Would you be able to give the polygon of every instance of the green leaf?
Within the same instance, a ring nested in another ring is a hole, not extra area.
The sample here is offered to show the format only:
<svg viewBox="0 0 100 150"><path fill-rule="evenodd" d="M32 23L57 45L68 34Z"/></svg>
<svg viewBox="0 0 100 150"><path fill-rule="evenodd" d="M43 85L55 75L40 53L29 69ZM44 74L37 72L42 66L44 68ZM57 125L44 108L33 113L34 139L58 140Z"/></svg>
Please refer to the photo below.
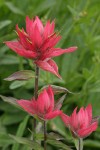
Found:
<svg viewBox="0 0 100 150"><path fill-rule="evenodd" d="M100 80L98 80L93 84L92 84L90 88L90 92L95 93L96 92L97 93L98 92L99 94L100 90Z"/></svg>
<svg viewBox="0 0 100 150"><path fill-rule="evenodd" d="M21 10L15 6L12 2L5 2L5 4L13 13L22 15L25 14L21 11L23 10Z"/></svg>
<svg viewBox="0 0 100 150"><path fill-rule="evenodd" d="M88 72L90 71L86 68L82 68L84 69L81 71L83 71L83 75L85 79L87 79L91 76L91 72Z"/></svg>
<svg viewBox="0 0 100 150"><path fill-rule="evenodd" d="M54 0L49 0L51 1L40 1L42 2L41 4L39 0L39 6L37 7L36 8L35 12L36 14L44 11L45 10L50 8L56 4Z"/></svg>
<svg viewBox="0 0 100 150"><path fill-rule="evenodd" d="M6 144L9 144L7 145L15 143L9 136L8 134L0 133L0 147L2 147Z"/></svg>
<svg viewBox="0 0 100 150"><path fill-rule="evenodd" d="M78 13L76 10L69 5L67 5L68 10L72 13L72 15L76 16Z"/></svg>
<svg viewBox="0 0 100 150"><path fill-rule="evenodd" d="M59 107L60 104L62 107L62 104L66 96L66 94L63 95L63 96L59 98L59 99L55 104L55 108L54 109L60 108Z"/></svg>
<svg viewBox="0 0 100 150"><path fill-rule="evenodd" d="M52 132L48 133L47 134L47 139L50 140L60 140L64 139L62 136L56 133ZM35 134L34 135L36 140L43 140L44 138L44 134L42 133L37 133Z"/></svg>
<svg viewBox="0 0 100 150"><path fill-rule="evenodd" d="M29 118L29 116L26 116L25 118L19 126L18 130L17 131L16 136L22 136L23 135L26 128L27 123ZM19 150L19 144L17 143L15 143L12 148L12 150Z"/></svg>
<svg viewBox="0 0 100 150"><path fill-rule="evenodd" d="M15 109L14 106L9 104L10 103L5 103L2 101L0 101L0 110L1 110L8 113L17 113L19 111L17 107ZM13 108L14 108L14 109L13 110Z"/></svg>
<svg viewBox="0 0 100 150"><path fill-rule="evenodd" d="M72 150L69 146L59 141L55 140L47 140L47 143L51 144L49 145L57 146L55 147L61 148L65 150Z"/></svg>
<svg viewBox="0 0 100 150"><path fill-rule="evenodd" d="M8 97L1 95L0 96L4 102L10 103L11 104L15 106L20 108L20 107L16 101L18 99L16 99L12 97Z"/></svg>
<svg viewBox="0 0 100 150"><path fill-rule="evenodd" d="M48 135L47 133L47 139L54 140L63 140L65 138L60 135L56 133L52 132L51 131Z"/></svg>
<svg viewBox="0 0 100 150"><path fill-rule="evenodd" d="M68 138L67 135L66 128L60 118L61 117L57 117L53 119L53 122L49 122L51 126L52 129L56 132L58 132L58 130L60 134L66 138Z"/></svg>
<svg viewBox="0 0 100 150"><path fill-rule="evenodd" d="M0 58L1 59L0 64L1 65L9 65L7 66L14 64L19 64L19 58L16 56L14 56L10 54L8 55L4 55L4 56ZM25 59L23 63L26 63Z"/></svg>
<svg viewBox="0 0 100 150"><path fill-rule="evenodd" d="M21 70L23 71L19 71L14 73L8 77L3 80L5 80L9 81L18 80L27 80L34 77L34 72L30 70Z"/></svg>
<svg viewBox="0 0 100 150"><path fill-rule="evenodd" d="M96 148L94 149L99 148L100 148L100 141L89 140L85 140L87 141L84 141L84 145L90 148L91 147L92 148Z"/></svg>
<svg viewBox="0 0 100 150"><path fill-rule="evenodd" d="M15 89L20 87L26 84L28 82L26 81L13 81L10 85L10 89Z"/></svg>
<svg viewBox="0 0 100 150"><path fill-rule="evenodd" d="M5 21L0 21L0 29L1 29L9 25L10 23L11 25L11 20L3 20Z"/></svg>
<svg viewBox="0 0 100 150"><path fill-rule="evenodd" d="M20 108L20 107L16 101L18 99L16 99L12 97L8 97L1 95L0 96L2 99L2 100L15 106Z"/></svg>
<svg viewBox="0 0 100 150"><path fill-rule="evenodd" d="M1 121L0 122L0 135L2 133L6 133L7 131L6 132L6 127L4 126L3 125Z"/></svg>
<svg viewBox="0 0 100 150"><path fill-rule="evenodd" d="M74 94L74 93L70 91L66 88L59 86L54 85L50 85L51 86L54 93L55 94L65 93L69 93ZM49 85L45 85L47 86L44 86L41 88L39 92L41 92L43 90L48 88L49 86Z"/></svg>
<svg viewBox="0 0 100 150"><path fill-rule="evenodd" d="M12 135L9 136L12 138L17 142L21 144L22 144L26 145L30 147L34 150L43 150L43 148L39 145L40 144L36 142L23 137L19 137Z"/></svg>
<svg viewBox="0 0 100 150"><path fill-rule="evenodd" d="M3 57L8 50L9 48L5 45L1 47L0 53L0 57Z"/></svg>
<svg viewBox="0 0 100 150"><path fill-rule="evenodd" d="M20 112L20 111L16 113L11 114L13 113L4 113L0 118L1 123L2 121L2 125L11 125L17 123L18 123L23 120L23 118L27 115L23 112ZM15 119L14 120L14 118L15 118Z"/></svg>

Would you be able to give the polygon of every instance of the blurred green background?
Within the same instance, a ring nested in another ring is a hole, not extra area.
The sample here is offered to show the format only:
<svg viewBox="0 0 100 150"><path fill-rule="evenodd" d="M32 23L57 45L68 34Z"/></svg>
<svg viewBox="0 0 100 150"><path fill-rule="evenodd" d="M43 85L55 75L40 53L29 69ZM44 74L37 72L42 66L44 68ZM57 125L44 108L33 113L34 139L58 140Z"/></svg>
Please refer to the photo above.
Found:
<svg viewBox="0 0 100 150"><path fill-rule="evenodd" d="M56 30L60 32L62 38L57 46L59 47L66 48L72 46L78 46L78 50L76 52L69 54L65 54L56 58L55 59L59 67L59 71L63 79L62 81L56 78L55 76L43 71L40 71L40 79L39 88L47 84L52 84L59 85L64 87L77 94L68 94L65 100L62 108L64 112L70 115L75 107L78 106L78 107L85 106L90 103L92 104L93 108L93 115L96 116L100 115L100 49L99 51L100 45L100 0L0 0L0 94L7 96L11 96L20 99L30 99L33 95L34 79L27 81L17 81L9 82L2 80L11 74L17 71L25 69L34 70L34 67L30 61L20 57L3 44L4 41L13 40L17 38L16 32L14 32L16 24L19 24L19 27L25 27L25 18L27 14L31 18L37 15L41 18L44 23L50 18L51 21L55 19L56 25ZM10 138L8 134L13 134L19 136L30 136L29 128L31 128L31 119L26 118L26 113L0 100L0 149L5 150L30 150L29 147L17 144ZM72 145L73 142L70 135L68 131L60 119L61 118L56 118L48 123L48 132L53 131L57 133L65 138L64 143L70 145ZM98 127L97 131L90 136L84 140L85 150L93 150L100 149L100 127ZM58 150L58 146L57 148L51 145L48 145L48 150ZM57 95L56 99L59 97Z"/></svg>

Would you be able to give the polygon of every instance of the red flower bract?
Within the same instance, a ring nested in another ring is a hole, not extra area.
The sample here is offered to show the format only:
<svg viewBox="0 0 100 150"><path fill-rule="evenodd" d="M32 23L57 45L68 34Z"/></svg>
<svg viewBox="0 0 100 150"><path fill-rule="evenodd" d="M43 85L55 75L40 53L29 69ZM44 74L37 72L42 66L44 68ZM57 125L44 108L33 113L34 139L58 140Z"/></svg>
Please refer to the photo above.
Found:
<svg viewBox="0 0 100 150"><path fill-rule="evenodd" d="M78 113L77 112L76 114L77 108L75 108L71 116L67 116L67 115L63 113L62 112L61 117L66 126L69 127L73 134L74 135L81 138L84 138L88 136L94 131L96 130L98 125L98 121L93 119L92 118L92 107L93 106L89 105L84 109L83 106Z"/></svg>
<svg viewBox="0 0 100 150"><path fill-rule="evenodd" d="M61 114L61 111L58 109L61 107L61 103L59 108L59 106L57 107L55 107L54 102L54 95L51 87L49 86L47 90L45 90L39 94L38 98L37 99L36 101L34 98L30 101L28 100L17 100L17 102L25 111L29 113L29 114L34 116L35 115L39 117L39 118L43 120L47 120L52 119Z"/></svg>
<svg viewBox="0 0 100 150"><path fill-rule="evenodd" d="M21 29L20 30L17 24L16 27L16 31L18 35L19 38L18 41L5 41L6 45L14 51L21 56L28 58L33 59L35 64L36 64L42 69L50 72L54 74L60 78L60 76L58 72L58 68L56 64L51 58L54 57L61 55L65 53L67 53L75 51L78 48L76 47L71 47L67 49L55 48L54 46L58 43L61 38L61 36L60 36L54 31L55 25L54 20L51 24L49 20L44 27L40 19L36 16L35 20L30 20L30 19L27 15L26 20L26 33L23 28Z"/></svg>

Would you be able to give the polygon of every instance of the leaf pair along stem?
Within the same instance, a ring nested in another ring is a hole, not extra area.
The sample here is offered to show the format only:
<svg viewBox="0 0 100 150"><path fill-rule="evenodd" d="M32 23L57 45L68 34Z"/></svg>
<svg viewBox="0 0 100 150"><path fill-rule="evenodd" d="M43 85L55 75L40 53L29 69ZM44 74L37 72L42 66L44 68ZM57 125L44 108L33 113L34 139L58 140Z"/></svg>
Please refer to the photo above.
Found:
<svg viewBox="0 0 100 150"><path fill-rule="evenodd" d="M39 68L36 64L35 69L35 81L34 94L35 100L37 100L38 96L38 89L39 75ZM43 122L44 134L44 150L47 150L46 142L47 138L47 135L46 131L47 133L46 128L46 121ZM36 127L36 120L34 117L34 124L33 122L34 131L35 133Z"/></svg>

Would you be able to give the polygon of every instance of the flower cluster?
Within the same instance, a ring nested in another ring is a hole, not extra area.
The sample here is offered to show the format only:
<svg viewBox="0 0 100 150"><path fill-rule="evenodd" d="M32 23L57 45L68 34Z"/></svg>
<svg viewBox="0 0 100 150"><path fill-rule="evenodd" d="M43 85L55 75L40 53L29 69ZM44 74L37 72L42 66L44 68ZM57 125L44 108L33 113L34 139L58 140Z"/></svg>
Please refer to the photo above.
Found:
<svg viewBox="0 0 100 150"><path fill-rule="evenodd" d="M37 99L32 98L32 100L31 101L27 100L22 100L24 99L18 100L17 99L17 103L27 112L31 115L33 116L37 115L36 116L43 120L49 120L54 118L58 116L60 116L62 120L65 124L72 132L73 136L81 138L84 138L91 134L92 132L96 130L98 125L98 121L93 119L92 116L92 106L89 104L84 110L83 106L78 113L76 113L77 109L76 107L71 116L69 116L63 113L60 109L62 105L60 104L56 107L55 103L54 102L54 96L52 88L49 86L47 90L45 89L40 93Z"/></svg>
<svg viewBox="0 0 100 150"><path fill-rule="evenodd" d="M31 115L33 116L35 115L39 117L40 119L44 120L48 120L52 119L61 114L61 111L59 110L59 106L57 107L55 107L54 100L54 95L51 87L48 87L47 91L46 89L42 90L44 91L40 93L37 99L32 98L32 100L31 101L27 100L18 100L17 103L26 111ZM60 106L61 108L61 105Z"/></svg>
<svg viewBox="0 0 100 150"><path fill-rule="evenodd" d="M90 134L97 129L98 124L97 120L93 120L92 115L92 107L93 106L89 105L84 109L83 106L78 113L76 113L77 109L76 107L75 109L70 117L67 115L63 113L61 113L61 117L66 126L72 131L73 135L81 138L85 138L86 137Z"/></svg>
<svg viewBox="0 0 100 150"><path fill-rule="evenodd" d="M18 54L23 57L33 59L34 63L38 65L41 69L48 71L54 74L60 78L62 78L61 77L58 72L58 68L56 64L51 58L61 55L65 53L67 53L75 51L77 48L76 46L65 49L57 48L55 48L55 46L59 41L61 38L61 36L57 33L54 31L55 25L54 20L51 24L49 20L44 27L43 24L39 18L37 17L34 19L30 20L30 19L27 15L26 20L26 33L25 31L22 27L22 29L19 29L18 25L16 25L16 31L18 36L18 40L16 41L5 41L6 45Z"/></svg>
<svg viewBox="0 0 100 150"><path fill-rule="evenodd" d="M36 18L31 20L27 15L26 20L26 31L22 28L23 29L19 29L18 25L16 25L16 31L18 36L18 40L14 41L5 41L6 45L14 51L21 56L26 57L24 58L32 59L38 68L48 71L54 74L58 77L61 78L61 77L58 72L58 67L56 63L52 60L52 58L63 54L65 53L69 53L74 51L78 48L76 46L65 49L57 48L55 48L55 46L59 41L62 37L58 33L54 31L55 26L55 22L54 21L50 23L50 21L47 21L46 25L44 26L40 19L37 16ZM62 105L63 104L59 102L56 106L56 104L54 100L54 94L53 90L51 86L47 88L43 89L41 93L36 97L38 98L34 97L30 100L26 100L22 99L16 101L19 106L33 117L37 116L40 120L46 121L54 118L58 116L60 116L62 120L65 124L71 131L73 136L79 138L84 138L88 136L94 131L96 130L98 125L98 121L97 120L92 118L92 106L89 104L86 108L82 107L77 113L77 108L73 111L72 115L69 116L63 113L60 109Z"/></svg>

